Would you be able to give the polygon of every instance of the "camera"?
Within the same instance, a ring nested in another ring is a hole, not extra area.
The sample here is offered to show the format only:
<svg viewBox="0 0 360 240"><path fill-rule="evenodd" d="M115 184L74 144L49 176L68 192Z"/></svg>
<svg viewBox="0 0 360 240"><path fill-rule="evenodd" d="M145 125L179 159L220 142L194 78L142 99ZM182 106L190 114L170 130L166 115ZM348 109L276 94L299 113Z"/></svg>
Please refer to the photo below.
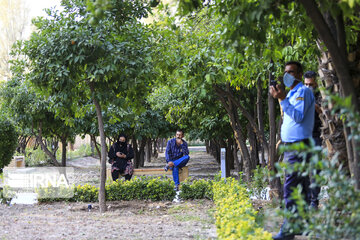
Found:
<svg viewBox="0 0 360 240"><path fill-rule="evenodd" d="M276 80L270 80L270 86L273 86L275 89L276 91L277 89L276 85L278 84Z"/></svg>

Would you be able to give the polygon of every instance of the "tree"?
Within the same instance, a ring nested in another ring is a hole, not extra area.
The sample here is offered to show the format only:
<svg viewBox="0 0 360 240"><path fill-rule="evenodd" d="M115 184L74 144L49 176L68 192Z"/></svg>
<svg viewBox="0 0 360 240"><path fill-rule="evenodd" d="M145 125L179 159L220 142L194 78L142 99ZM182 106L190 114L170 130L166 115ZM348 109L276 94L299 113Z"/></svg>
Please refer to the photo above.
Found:
<svg viewBox="0 0 360 240"><path fill-rule="evenodd" d="M105 12L105 18L95 25L88 25L89 14L86 10L86 5L81 1L62 1L65 8L63 12L47 10L48 19L39 18L33 22L38 29L38 33L33 33L29 41L25 41L24 53L29 59L30 81L41 90L45 96L52 99L51 109L61 118L71 125L73 116L68 115L70 109L80 117L84 115L89 105L78 105L82 102L91 99L96 112L101 143L101 176L99 198L101 212L106 211L105 190L106 158L107 154L105 133L104 129L103 112L114 99L123 97L128 100L133 100L136 104L136 97L141 91L130 90L134 88L140 90L143 86L147 86L146 82L151 80L151 65L148 57L151 50L147 31L137 19L147 14L146 5L141 1L124 2L118 1L118 7L124 13L120 16L110 11Z"/></svg>
<svg viewBox="0 0 360 240"><path fill-rule="evenodd" d="M3 100L1 108L12 120L18 130L19 134L25 138L28 136L36 138L38 144L40 144L41 148L50 159L51 163L56 166L66 166L66 150L67 142L74 138L75 136L74 128L65 125L64 121L56 117L54 113L49 110L50 101L41 96L29 83L25 78L25 61L21 59L16 61L12 61L12 65L11 69L12 73L12 78L8 81L4 83L0 91L0 95ZM62 158L60 164L56 158L56 152L58 149L58 144L59 140L62 144ZM26 154L25 149L22 149L23 153ZM52 139L51 143L48 139ZM26 148L26 145L21 147Z"/></svg>

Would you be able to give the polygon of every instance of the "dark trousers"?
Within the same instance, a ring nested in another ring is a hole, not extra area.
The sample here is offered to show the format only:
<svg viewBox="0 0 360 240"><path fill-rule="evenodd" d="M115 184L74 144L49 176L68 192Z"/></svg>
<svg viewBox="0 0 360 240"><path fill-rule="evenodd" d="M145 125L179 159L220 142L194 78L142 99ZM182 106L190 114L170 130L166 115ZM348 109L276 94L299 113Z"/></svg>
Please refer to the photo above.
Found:
<svg viewBox="0 0 360 240"><path fill-rule="evenodd" d="M112 177L113 181L115 181L119 178L120 174L120 171L119 170L115 170L113 171L112 172ZM130 180L132 177L133 176L128 174L126 175L125 176L125 180Z"/></svg>
<svg viewBox="0 0 360 240"><path fill-rule="evenodd" d="M285 207L289 210L291 210L294 206L296 209L296 204L294 200L291 199L291 195L293 191L294 188L297 188L298 184L302 186L302 193L304 196L305 200L309 205L310 203L310 198L309 200L310 192L310 181L309 176L301 176L301 173L297 172L294 172L290 173L286 173L285 177L284 188L284 193ZM288 164L292 165L296 163L301 163L304 159L298 155L294 152L284 152L284 159Z"/></svg>
<svg viewBox="0 0 360 240"><path fill-rule="evenodd" d="M316 185L315 187L310 187L310 195L309 197L311 202L311 206L317 208L319 204L319 196L321 188L316 184L315 177L316 176L310 176L310 180L312 185ZM315 144L317 146L321 146L321 138L314 138ZM316 172L317 176L320 172L320 170L317 170Z"/></svg>

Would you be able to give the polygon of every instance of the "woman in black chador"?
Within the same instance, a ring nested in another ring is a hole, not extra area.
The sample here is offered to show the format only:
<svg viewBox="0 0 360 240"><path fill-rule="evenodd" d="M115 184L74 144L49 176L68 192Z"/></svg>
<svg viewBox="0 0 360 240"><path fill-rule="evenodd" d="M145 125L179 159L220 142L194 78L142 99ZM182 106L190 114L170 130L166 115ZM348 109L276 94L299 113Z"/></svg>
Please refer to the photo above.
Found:
<svg viewBox="0 0 360 240"><path fill-rule="evenodd" d="M126 135L122 134L120 134L117 141L110 148L109 153L108 151L109 162L112 166L111 167L111 171L113 180L116 181L119 177L120 174L124 174L126 180L130 180L132 176L133 172L133 165L131 160L134 156L133 148L132 148L130 144L127 144L127 139Z"/></svg>

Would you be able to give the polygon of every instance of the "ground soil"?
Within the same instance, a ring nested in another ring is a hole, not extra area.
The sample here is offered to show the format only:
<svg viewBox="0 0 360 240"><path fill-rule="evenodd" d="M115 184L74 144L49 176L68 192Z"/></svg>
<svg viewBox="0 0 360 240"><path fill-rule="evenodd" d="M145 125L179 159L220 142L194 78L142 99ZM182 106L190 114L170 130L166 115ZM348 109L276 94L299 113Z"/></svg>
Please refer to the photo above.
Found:
<svg viewBox="0 0 360 240"><path fill-rule="evenodd" d="M40 240L57 239L74 239L78 240L87 239L195 239L216 239L216 231L214 215L215 208L213 202L206 200L192 200L179 202L169 201L154 202L148 201L125 201L107 202L108 211L100 214L98 203L75 203L62 202L52 203L44 203L31 205L13 204L15 205L0 204L0 239L23 239ZM202 178L213 178L220 170L219 165L214 158L206 153L204 147L191 147L190 152L191 159L188 164L190 177L197 179ZM74 167L76 183L82 185L86 183L99 186L99 160L92 157L86 157L67 161L69 166ZM263 216L265 229L271 232L277 231L282 220L275 215L274 203L259 200L254 202L254 208L259 209ZM161 168L165 164L164 154L160 153L158 158L145 163L145 167ZM93 207L89 212L88 208L89 204ZM297 237L298 240L307 238Z"/></svg>
<svg viewBox="0 0 360 240"><path fill-rule="evenodd" d="M97 203L70 203L64 202L29 205L16 204L12 205L0 204L0 239L36 239L40 240L57 239L171 239L216 239L216 230L214 216L214 204L208 200L194 200L177 202L167 201L156 202L146 201L127 201L107 202L108 211L104 213L99 213L99 207ZM189 162L190 176L196 178L212 178L220 169L214 159L205 153L203 148L190 148L191 161ZM68 166L74 167L76 183L81 184L89 183L93 185L99 185L99 159L87 157L68 161ZM158 158L144 164L147 167L164 167L164 154L160 154ZM92 210L88 211L88 204L92 204Z"/></svg>

